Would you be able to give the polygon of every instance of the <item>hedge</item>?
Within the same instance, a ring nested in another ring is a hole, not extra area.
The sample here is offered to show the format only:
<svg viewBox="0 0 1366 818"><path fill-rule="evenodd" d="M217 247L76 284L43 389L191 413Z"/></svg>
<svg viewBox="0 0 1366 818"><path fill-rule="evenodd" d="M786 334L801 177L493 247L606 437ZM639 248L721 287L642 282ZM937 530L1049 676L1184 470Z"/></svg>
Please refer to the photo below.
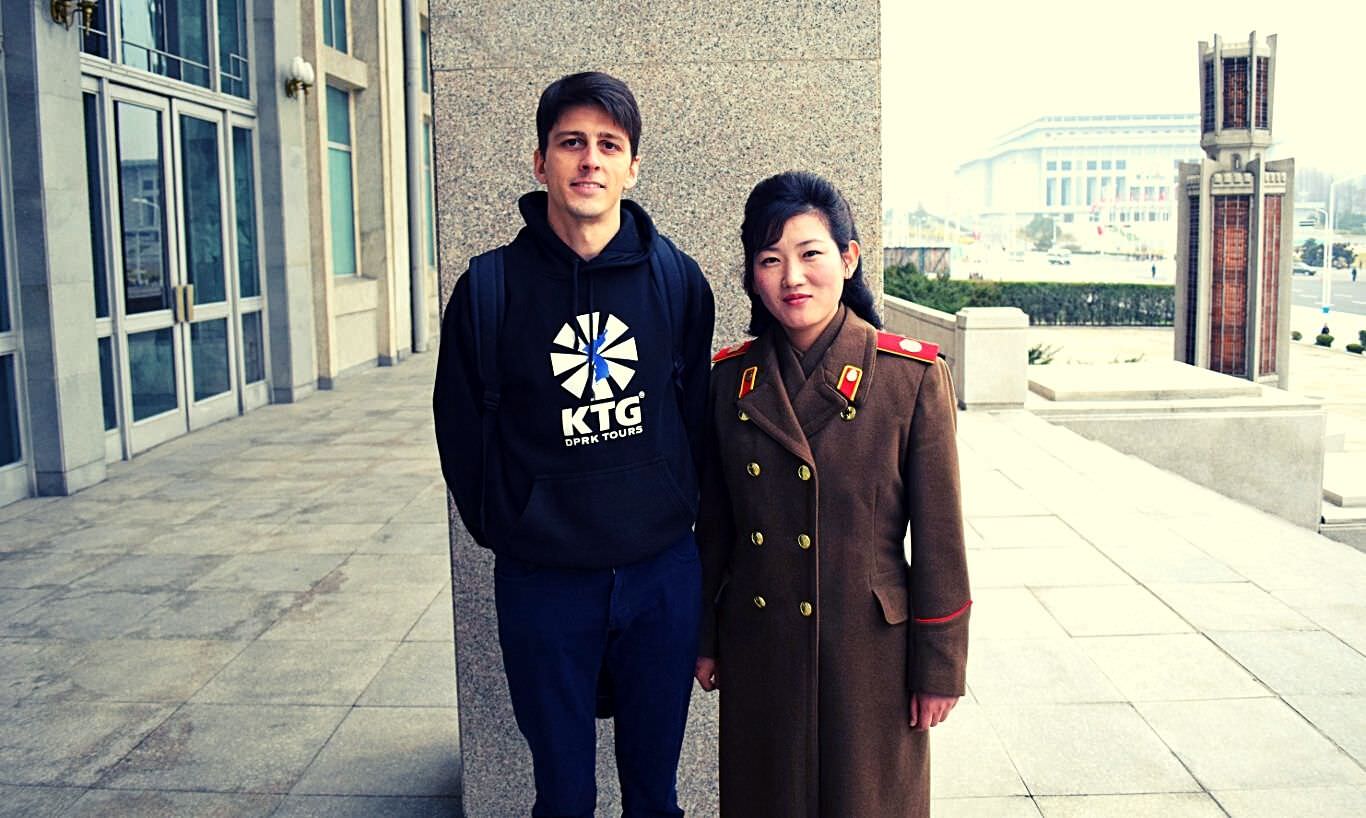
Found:
<svg viewBox="0 0 1366 818"><path fill-rule="evenodd" d="M1015 306L1028 314L1033 325L1171 326L1174 321L1175 306L1173 285L1109 283L1017 282L946 279L921 275L912 265L888 268L883 275L886 293L944 312L955 313L964 307Z"/></svg>

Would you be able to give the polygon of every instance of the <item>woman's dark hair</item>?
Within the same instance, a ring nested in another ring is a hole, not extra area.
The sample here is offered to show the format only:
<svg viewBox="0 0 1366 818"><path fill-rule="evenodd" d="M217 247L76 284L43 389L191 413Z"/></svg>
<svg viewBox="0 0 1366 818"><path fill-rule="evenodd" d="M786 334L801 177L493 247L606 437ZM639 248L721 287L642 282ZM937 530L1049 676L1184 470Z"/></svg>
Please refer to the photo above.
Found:
<svg viewBox="0 0 1366 818"><path fill-rule="evenodd" d="M840 251L845 252L858 237L851 210L845 198L833 184L816 174L803 171L788 171L765 179L754 187L746 201L741 237L745 257L743 287L751 302L750 334L759 335L776 321L754 288L754 262L760 252L778 241L788 220L797 215L815 213L821 217ZM879 329L883 322L875 309L875 298L864 277L861 256L852 275L844 284L841 300L850 310Z"/></svg>
<svg viewBox="0 0 1366 818"><path fill-rule="evenodd" d="M565 110L578 106L591 104L604 110L628 134L632 158L638 154L641 131L641 118L636 99L624 82L602 72L583 72L565 76L547 86L540 97L536 117L538 147L543 157L546 153L550 131Z"/></svg>

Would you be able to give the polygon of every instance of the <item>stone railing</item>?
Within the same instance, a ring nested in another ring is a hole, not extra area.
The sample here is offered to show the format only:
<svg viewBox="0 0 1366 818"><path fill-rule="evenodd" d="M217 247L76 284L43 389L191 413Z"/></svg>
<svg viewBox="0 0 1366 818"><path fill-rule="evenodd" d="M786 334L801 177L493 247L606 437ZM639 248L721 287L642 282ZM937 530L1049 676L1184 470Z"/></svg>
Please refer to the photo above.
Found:
<svg viewBox="0 0 1366 818"><path fill-rule="evenodd" d="M884 303L886 330L937 344L950 367L961 409L994 409L1023 407L1028 389L1027 367L1028 351L1027 340L1028 316L1016 307L969 307L952 314L936 310L887 294Z"/></svg>

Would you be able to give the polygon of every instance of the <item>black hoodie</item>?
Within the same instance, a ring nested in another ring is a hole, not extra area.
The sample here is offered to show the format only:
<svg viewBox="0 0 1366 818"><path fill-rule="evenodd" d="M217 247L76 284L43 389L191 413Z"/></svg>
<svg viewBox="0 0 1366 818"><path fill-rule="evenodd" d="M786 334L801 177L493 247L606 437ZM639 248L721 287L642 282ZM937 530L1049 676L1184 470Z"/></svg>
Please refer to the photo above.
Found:
<svg viewBox="0 0 1366 818"><path fill-rule="evenodd" d="M523 561L548 566L593 568L622 566L654 555L685 536L694 522L697 496L696 457L701 450L714 313L711 290L692 258L686 258L682 390L674 385L671 320L649 267L650 249L658 235L647 213L633 202L622 201L620 230L597 257L584 262L550 229L545 192L533 192L518 201L526 225L504 250L506 305L498 350L501 393L483 524L479 525L480 496L485 473L482 458L482 387L474 358L468 278L459 279L444 315L434 398L436 429L443 473L467 528L480 544Z"/></svg>

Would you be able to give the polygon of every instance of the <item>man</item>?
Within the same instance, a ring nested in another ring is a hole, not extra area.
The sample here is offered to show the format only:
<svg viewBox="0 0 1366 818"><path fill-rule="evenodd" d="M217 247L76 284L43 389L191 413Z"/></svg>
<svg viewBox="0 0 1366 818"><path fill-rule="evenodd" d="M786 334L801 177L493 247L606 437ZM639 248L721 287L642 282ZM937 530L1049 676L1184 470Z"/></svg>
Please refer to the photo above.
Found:
<svg viewBox="0 0 1366 818"><path fill-rule="evenodd" d="M546 87L539 101L533 171L546 190L528 193L518 201L525 224L512 243L475 259L459 281L445 312L434 399L437 436L444 476L474 540L495 552L495 597L505 672L516 720L532 754L537 791L532 816L592 816L595 808L595 714L604 701L615 719L617 761L625 816L678 816L676 773L691 688L700 602L700 570L693 533L714 311L712 294L697 265L658 233L642 207L621 198L639 179L640 114L627 85L606 74L591 72L566 76Z"/></svg>

